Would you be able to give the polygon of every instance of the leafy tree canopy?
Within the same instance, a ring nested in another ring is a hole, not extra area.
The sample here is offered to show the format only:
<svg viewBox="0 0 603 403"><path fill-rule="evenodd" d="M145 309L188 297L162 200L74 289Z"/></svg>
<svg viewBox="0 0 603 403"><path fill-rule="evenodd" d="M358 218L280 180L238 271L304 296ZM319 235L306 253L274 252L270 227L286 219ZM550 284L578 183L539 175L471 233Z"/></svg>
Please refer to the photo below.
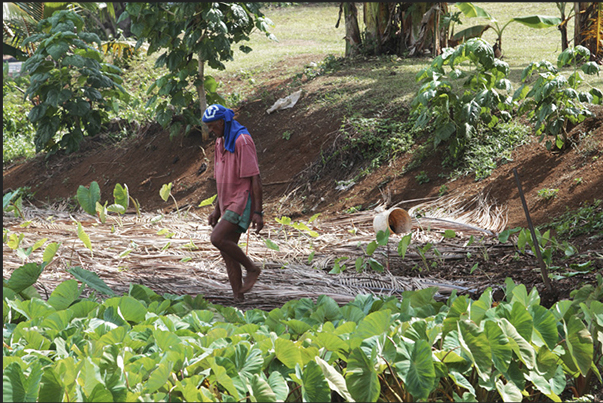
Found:
<svg viewBox="0 0 603 403"><path fill-rule="evenodd" d="M206 107L206 102L223 101L216 93L217 84L212 77L203 75L205 64L214 69L225 70L224 61L233 60L233 44L248 40L254 29L258 29L273 38L268 32L268 28L271 23L260 10L260 4L256 3L197 2L193 3L143 3L133 2L127 4L126 11L132 21L131 31L138 39L137 48L148 42L148 55L161 50L165 50L157 59L155 67L167 67L169 72L158 79L149 91L158 89L158 93L149 100L150 104L154 103L162 96L167 96L168 100L161 100L156 107L157 121L165 127L171 122L174 114L182 112L187 125L186 133L193 127L201 124L199 117ZM199 109L194 106L193 97L195 89L199 95ZM252 50L249 46L241 45L240 50L247 53ZM172 127L173 132L180 129L180 121Z"/></svg>

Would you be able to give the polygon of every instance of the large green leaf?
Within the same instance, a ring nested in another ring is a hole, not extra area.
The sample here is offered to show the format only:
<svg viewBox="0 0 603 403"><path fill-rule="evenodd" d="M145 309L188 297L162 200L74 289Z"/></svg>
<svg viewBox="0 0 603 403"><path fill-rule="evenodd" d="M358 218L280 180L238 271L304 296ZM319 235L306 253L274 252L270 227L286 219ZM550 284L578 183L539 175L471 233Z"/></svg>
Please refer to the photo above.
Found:
<svg viewBox="0 0 603 403"><path fill-rule="evenodd" d="M557 327L557 322L553 313L546 308L540 305L533 305L529 309L533 319L533 325L534 331L551 351L555 348L559 338Z"/></svg>
<svg viewBox="0 0 603 403"><path fill-rule="evenodd" d="M492 19L492 17L487 11L480 7L468 2L463 2L453 4L460 9L463 14L467 17L471 18L478 17Z"/></svg>
<svg viewBox="0 0 603 403"><path fill-rule="evenodd" d="M117 310L119 307L119 311L125 320L136 323L144 321L147 311L144 305L139 301L127 295L126 296L111 298L105 301L104 305L107 307L113 306ZM168 349L168 341L164 344L160 344L159 339L157 343L160 348L164 350ZM176 341L172 340L173 344Z"/></svg>
<svg viewBox="0 0 603 403"><path fill-rule="evenodd" d="M353 348L359 345L363 340L373 336L382 334L389 331L392 320L391 310L387 309L370 313L359 323L354 335L353 344L351 340L350 344Z"/></svg>
<svg viewBox="0 0 603 403"><path fill-rule="evenodd" d="M593 340L591 335L581 320L575 316L571 316L568 321L564 321L563 325L566 335L566 342L567 348L572 360L581 372L585 377L591 367L593 360Z"/></svg>
<svg viewBox="0 0 603 403"><path fill-rule="evenodd" d="M6 286L11 289L16 293L18 293L24 290L35 283L38 279L43 270L45 264L39 265L35 263L28 263L14 270Z"/></svg>
<svg viewBox="0 0 603 403"><path fill-rule="evenodd" d="M561 18L557 17L546 16L534 15L530 15L532 16L516 17L511 20L518 22L531 28L548 28L553 27L558 25L562 22Z"/></svg>
<svg viewBox="0 0 603 403"><path fill-rule="evenodd" d="M129 203L129 193L128 188L126 184L122 187L121 184L117 183L116 184L113 191L113 195L115 200L115 204L117 204L123 207L124 211L124 212L128 209Z"/></svg>
<svg viewBox="0 0 603 403"><path fill-rule="evenodd" d="M87 213L92 215L96 215L96 202L100 201L100 188L97 182L93 181L90 185L89 189L82 185L79 186L76 196L80 205Z"/></svg>
<svg viewBox="0 0 603 403"><path fill-rule="evenodd" d="M503 332L508 339L513 350L520 359L529 369L533 369L535 365L535 361L536 353L533 346L522 337L511 323L506 318L502 318L497 322Z"/></svg>
<svg viewBox="0 0 603 403"><path fill-rule="evenodd" d="M411 352L409 369L404 382L408 391L417 400L423 400L427 398L435 386L435 381L436 377L433 360L431 354L431 347L427 341L423 340L416 340Z"/></svg>
<svg viewBox="0 0 603 403"><path fill-rule="evenodd" d="M327 381L320 366L314 361L309 361L303 371L301 379L302 381L302 397L305 402L331 402L331 392Z"/></svg>
<svg viewBox="0 0 603 403"><path fill-rule="evenodd" d="M508 370L512 357L512 348L507 338L503 333L499 326L493 321L487 321L484 325L484 331L489 342L491 351L493 364L499 371L504 372Z"/></svg>
<svg viewBox="0 0 603 403"><path fill-rule="evenodd" d="M268 383L275 394L277 401L284 402L289 394L289 388L286 381L283 376L280 372L275 371L270 374L268 379Z"/></svg>
<svg viewBox="0 0 603 403"><path fill-rule="evenodd" d="M367 402L376 402L380 394L381 390L378 376L375 370L374 365L370 359L366 355L360 347L353 349L347 361L346 383L349 392L356 401Z"/></svg>
<svg viewBox="0 0 603 403"><path fill-rule="evenodd" d="M467 320L462 320L458 322L459 339L462 350L467 354L475 365L481 378L486 381L491 377L492 355L489 342L486 334L482 331L474 324Z"/></svg>
<svg viewBox="0 0 603 403"><path fill-rule="evenodd" d="M274 402L278 401L275 393L271 388L269 383L257 374L255 374L250 378L249 382L251 389L250 400L258 402Z"/></svg>
<svg viewBox="0 0 603 403"><path fill-rule="evenodd" d="M43 253L43 260L46 264L50 263L56 254L61 243L51 242L46 247Z"/></svg>
<svg viewBox="0 0 603 403"><path fill-rule="evenodd" d="M76 279L87 285L93 289L103 294L110 296L114 296L115 294L112 289L108 287L106 283L95 273L91 271L82 268L78 266L68 269L68 272L72 274Z"/></svg>
<svg viewBox="0 0 603 403"><path fill-rule="evenodd" d="M77 281L73 279L68 279L59 284L52 293L48 299L48 303L56 309L57 311L67 309L75 300L79 298L80 292Z"/></svg>
<svg viewBox="0 0 603 403"><path fill-rule="evenodd" d="M274 347L276 358L280 360L283 364L289 368L295 368L296 364L302 365L302 359L301 355L300 348L293 343L292 341L281 338L277 338L274 343Z"/></svg>
<svg viewBox="0 0 603 403"><path fill-rule="evenodd" d="M318 355L314 359L321 369L330 389L336 392L348 402L353 402L354 400L348 390L346 384L345 379L342 374L337 371L334 367L327 362L321 359Z"/></svg>
<svg viewBox="0 0 603 403"><path fill-rule="evenodd" d="M509 382L505 384L503 382L500 378L496 382L496 387L501 397L503 402L520 402L524 399L521 392L513 383Z"/></svg>
<svg viewBox="0 0 603 403"><path fill-rule="evenodd" d="M25 402L26 393L25 388L25 378L23 374L23 371L18 363L14 362L6 367L3 372L3 402Z"/></svg>
<svg viewBox="0 0 603 403"><path fill-rule="evenodd" d="M161 387L165 386L172 369L172 363L166 362L161 362L157 367L151 374L147 381L143 385L143 391L147 393L152 393L156 391Z"/></svg>
<svg viewBox="0 0 603 403"><path fill-rule="evenodd" d="M44 372L41 379L40 384L38 398L38 402L57 402L62 401L64 393L64 388L61 381L55 372L54 366L50 366L45 368Z"/></svg>

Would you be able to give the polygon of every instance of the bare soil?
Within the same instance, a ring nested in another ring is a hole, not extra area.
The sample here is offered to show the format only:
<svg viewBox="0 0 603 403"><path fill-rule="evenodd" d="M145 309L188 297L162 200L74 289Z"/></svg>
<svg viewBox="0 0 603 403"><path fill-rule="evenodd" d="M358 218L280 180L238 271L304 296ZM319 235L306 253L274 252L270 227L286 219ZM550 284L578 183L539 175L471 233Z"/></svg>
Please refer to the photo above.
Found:
<svg viewBox="0 0 603 403"><path fill-rule="evenodd" d="M317 171L318 164L335 142L343 117L341 111L323 108L315 112L309 107L315 103L320 92L321 77L303 83L304 94L295 107L270 114L265 113L272 103L260 98L248 100L235 110L237 120L248 128L256 143L263 184L265 220L274 224L274 218L285 215L300 221L320 212L324 221L350 220L349 208L361 206L366 221L371 219L371 209L384 202L390 206L401 202L406 210L424 199L437 197L442 185L446 185L449 194L469 199L481 194L507 210L507 228L528 226L512 169L517 169L533 225L542 225L566 212L591 203L603 196L603 107L591 108L596 115L573 128L569 134L576 144L562 152L551 152L536 140L513 151L512 161L498 167L488 178L478 181L472 175L451 181L445 177L448 172L441 166L442 152L438 151L429 156L415 169L404 173L404 168L416 154L402 155L372 173L348 190L336 190L336 182L351 178L354 173L343 168ZM108 133L87 139L79 152L71 154L39 155L31 160L8 167L3 171L3 192L29 186L34 197L30 200L35 206L49 208L59 205L75 206L74 197L80 185L89 186L92 181L100 183L102 200L113 200L112 191L116 183L127 184L131 196L138 200L144 212L174 212L173 200L163 201L158 193L162 185L173 182L172 192L181 210L189 209L200 217L200 224L206 225L207 208L198 208L199 203L215 194L216 188L213 178L213 137L204 142L199 131L172 139L156 122L141 126L134 137L117 143L110 142ZM603 266L603 237L584 236L570 241L579 250L579 256L566 259L557 253L553 264L564 269L576 262L592 261L594 270L553 282L552 291L545 288L536 257L517 253L511 246L500 253L477 253L463 259L449 259L429 269L429 276L450 281L475 279L481 291L487 285L500 289L507 277L526 285L528 291L536 286L541 296L543 305L551 305L558 299L568 298L571 291L585 284L595 284L595 275ZM278 67L265 73L270 79L257 93L271 93L273 100L290 94L286 89L291 80L279 77ZM389 269L396 275L419 278L427 276L427 272L399 261L393 261ZM543 188L560 189L555 197L547 201L537 193ZM414 176L424 170L431 180L420 185ZM251 308L263 305L252 297L242 307ZM301 71L306 60L302 57L286 61L299 65ZM285 303L289 297L285 292L282 299L273 301L276 305ZM281 135L288 131L293 135L287 140ZM285 278L276 287L288 287ZM152 288L161 289L160 284L147 283ZM470 271L479 262L479 270Z"/></svg>

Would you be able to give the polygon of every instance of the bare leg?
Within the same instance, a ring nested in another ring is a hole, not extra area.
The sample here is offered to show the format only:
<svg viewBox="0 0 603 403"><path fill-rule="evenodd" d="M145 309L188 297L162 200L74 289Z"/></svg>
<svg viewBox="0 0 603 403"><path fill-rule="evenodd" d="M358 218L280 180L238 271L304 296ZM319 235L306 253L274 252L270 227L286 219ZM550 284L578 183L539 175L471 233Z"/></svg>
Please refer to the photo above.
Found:
<svg viewBox="0 0 603 403"><path fill-rule="evenodd" d="M229 278L235 294L235 299L238 298L237 291L241 272L240 264L248 271L243 286L238 293L240 296L251 289L257 280L261 271L245 254L242 249L237 245L241 234L237 232L237 226L225 220L220 220L214 229L211 235L211 241L214 246L219 249L225 261L229 274ZM239 273L239 280L236 280L237 272ZM234 274L234 279L230 276Z"/></svg>
<svg viewBox="0 0 603 403"><path fill-rule="evenodd" d="M234 296L234 300L242 302L244 299L244 295L241 291L242 285L242 274L241 265L236 261L225 254L221 253L226 265L227 272Z"/></svg>

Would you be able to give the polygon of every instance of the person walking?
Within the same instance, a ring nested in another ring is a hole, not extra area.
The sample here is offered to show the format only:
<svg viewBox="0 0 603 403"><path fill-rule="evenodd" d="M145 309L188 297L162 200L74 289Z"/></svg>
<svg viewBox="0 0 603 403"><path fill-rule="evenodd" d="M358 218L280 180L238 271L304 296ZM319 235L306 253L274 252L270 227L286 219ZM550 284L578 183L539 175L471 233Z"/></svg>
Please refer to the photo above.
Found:
<svg viewBox="0 0 603 403"><path fill-rule="evenodd" d="M238 245L241 234L245 233L251 224L258 234L264 227L262 205L262 186L255 145L247 129L234 119L234 111L218 104L208 106L201 119L208 127L210 134L216 136L214 159L214 175L217 187L217 202L213 211L208 218L208 222L213 228L211 235L211 242L220 252L225 262L228 276L236 302L244 301L244 294L254 286L261 272L260 268L254 264ZM246 269L247 275L243 281L241 265Z"/></svg>

